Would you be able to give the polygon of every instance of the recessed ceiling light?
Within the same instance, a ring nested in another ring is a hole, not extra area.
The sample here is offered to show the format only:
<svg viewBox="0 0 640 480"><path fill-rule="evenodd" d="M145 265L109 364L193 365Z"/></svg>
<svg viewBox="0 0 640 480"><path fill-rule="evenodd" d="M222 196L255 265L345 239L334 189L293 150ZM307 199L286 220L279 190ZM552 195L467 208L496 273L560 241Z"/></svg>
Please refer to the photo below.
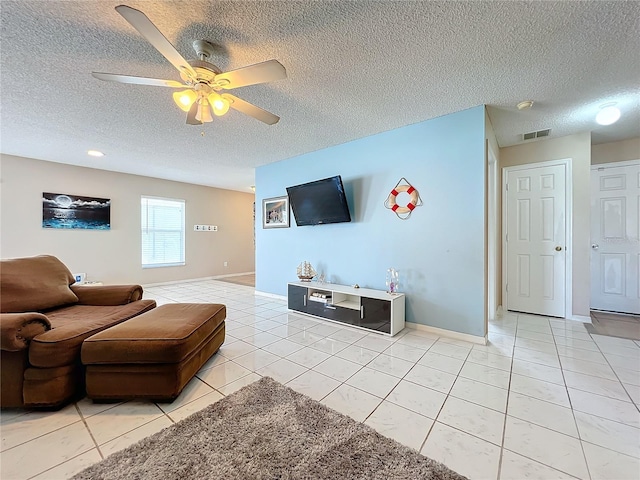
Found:
<svg viewBox="0 0 640 480"><path fill-rule="evenodd" d="M531 100L525 100L527 101L522 101L517 104L516 106L518 109L519 110L523 110L528 109L532 107L534 102Z"/></svg>
<svg viewBox="0 0 640 480"><path fill-rule="evenodd" d="M620 118L621 114L620 110L613 104L606 104L601 107L601 109L596 116L596 122L601 125L610 125L616 122Z"/></svg>
<svg viewBox="0 0 640 480"><path fill-rule="evenodd" d="M103 157L105 154L103 152L96 150L89 150L88 149L87 154L94 157Z"/></svg>

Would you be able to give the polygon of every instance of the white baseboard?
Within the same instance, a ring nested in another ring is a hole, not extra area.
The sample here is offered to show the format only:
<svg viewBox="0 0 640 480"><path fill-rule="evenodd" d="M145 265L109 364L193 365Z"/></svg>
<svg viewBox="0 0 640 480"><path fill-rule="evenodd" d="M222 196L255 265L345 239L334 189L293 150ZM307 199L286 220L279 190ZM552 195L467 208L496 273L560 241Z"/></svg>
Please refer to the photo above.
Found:
<svg viewBox="0 0 640 480"><path fill-rule="evenodd" d="M591 317L589 316L577 315L573 315L565 318L565 320L569 320L576 321L584 323L592 323ZM517 313L515 312L510 312L506 310L504 310L502 306L499 306L497 310L497 317L501 317L505 314L510 313L517 315ZM550 317L548 318L552 318L554 317Z"/></svg>
<svg viewBox="0 0 640 480"><path fill-rule="evenodd" d="M571 320L580 322L584 323L588 323L591 324L592 320L590 316L577 315L575 314L570 317L565 319L567 320Z"/></svg>
<svg viewBox="0 0 640 480"><path fill-rule="evenodd" d="M287 301L288 297L284 295L279 295L255 290L255 295L262 296L275 299Z"/></svg>
<svg viewBox="0 0 640 480"><path fill-rule="evenodd" d="M216 279L232 277L250 275L255 274L254 270L250 272L246 272L230 274L221 275L210 277L210 278L215 280Z"/></svg>
<svg viewBox="0 0 640 480"><path fill-rule="evenodd" d="M453 331L436 327L410 322L405 322L405 326L406 328L418 330L439 335L444 337L461 340L482 345L487 345L487 336L482 337Z"/></svg>
<svg viewBox="0 0 640 480"><path fill-rule="evenodd" d="M152 283L141 285L144 287L150 287L176 284L183 283L195 282L209 280L214 280L224 278L240 276L255 274L254 270L249 272L246 272L230 274L203 277L188 279L176 280L164 282Z"/></svg>

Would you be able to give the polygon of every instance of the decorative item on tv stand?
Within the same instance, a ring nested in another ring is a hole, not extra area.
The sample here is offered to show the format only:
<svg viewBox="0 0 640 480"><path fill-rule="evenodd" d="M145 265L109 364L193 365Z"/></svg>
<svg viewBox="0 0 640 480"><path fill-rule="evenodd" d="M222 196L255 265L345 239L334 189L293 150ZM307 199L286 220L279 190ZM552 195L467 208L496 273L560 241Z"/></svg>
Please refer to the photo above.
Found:
<svg viewBox="0 0 640 480"><path fill-rule="evenodd" d="M312 278L316 276L316 272L310 263L304 260L297 268L297 275L301 282L310 282Z"/></svg>
<svg viewBox="0 0 640 480"><path fill-rule="evenodd" d="M395 268L391 267L392 268L387 269L386 276L386 282L387 292L391 294L395 294L399 293L399 273Z"/></svg>

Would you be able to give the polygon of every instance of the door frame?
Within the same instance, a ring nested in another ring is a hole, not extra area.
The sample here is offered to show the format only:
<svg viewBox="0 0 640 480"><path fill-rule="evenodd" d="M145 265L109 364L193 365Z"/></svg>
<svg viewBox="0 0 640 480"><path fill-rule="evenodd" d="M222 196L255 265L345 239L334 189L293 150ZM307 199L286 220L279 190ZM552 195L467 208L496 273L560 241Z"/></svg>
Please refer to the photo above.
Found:
<svg viewBox="0 0 640 480"><path fill-rule="evenodd" d="M592 171L605 170L611 168L621 167L632 166L640 164L640 157L639 159L622 161L610 162L599 164L592 164L590 167L590 174ZM590 190L589 194L590 198L590 204L593 200L593 193L592 188L590 182ZM590 310L592 307L591 303L592 301L592 293L590 288L589 304ZM590 268L590 280L593 285L593 272ZM625 313L614 312L612 310L610 313L625 315ZM591 235L591 229L593 218L590 218L590 233ZM590 235L590 241L589 244L593 244L593 240ZM610 312L605 310L599 310L597 311Z"/></svg>
<svg viewBox="0 0 640 480"><path fill-rule="evenodd" d="M572 258L573 242L572 230L573 216L573 195L572 158L566 158L555 160L545 161L505 167L502 168L502 236L501 240L502 250L502 301L504 310L508 311L508 294L506 288L508 279L507 250L506 233L507 235L507 183L508 173L514 171L561 165L565 167L565 247L565 306L564 319L573 319L573 304L572 300L573 292L573 284L572 280L573 264Z"/></svg>
<svg viewBox="0 0 640 480"><path fill-rule="evenodd" d="M487 149L488 171L487 179L488 183L487 220L488 235L487 242L488 246L487 259L487 294L488 298L487 305L487 316L486 323L494 320L497 314L497 291L499 287L497 279L498 271L498 249L497 226L499 214L498 209L498 162L497 157L490 143L487 140Z"/></svg>

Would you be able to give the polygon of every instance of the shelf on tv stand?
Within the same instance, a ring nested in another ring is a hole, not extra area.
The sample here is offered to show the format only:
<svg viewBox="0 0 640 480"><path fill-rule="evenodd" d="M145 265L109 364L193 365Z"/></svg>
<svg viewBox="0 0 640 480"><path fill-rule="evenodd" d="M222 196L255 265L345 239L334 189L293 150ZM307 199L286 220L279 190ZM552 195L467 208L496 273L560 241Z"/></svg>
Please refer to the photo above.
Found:
<svg viewBox="0 0 640 480"><path fill-rule="evenodd" d="M290 282L288 286L288 309L331 321L345 324L366 330L393 336L403 329L405 325L405 294L390 294L384 291L333 284L319 284L315 282ZM321 296L313 296L314 292Z"/></svg>
<svg viewBox="0 0 640 480"><path fill-rule="evenodd" d="M334 306L338 306L355 310L360 310L360 302L356 301L348 300L344 300L346 301L334 302L333 304Z"/></svg>

